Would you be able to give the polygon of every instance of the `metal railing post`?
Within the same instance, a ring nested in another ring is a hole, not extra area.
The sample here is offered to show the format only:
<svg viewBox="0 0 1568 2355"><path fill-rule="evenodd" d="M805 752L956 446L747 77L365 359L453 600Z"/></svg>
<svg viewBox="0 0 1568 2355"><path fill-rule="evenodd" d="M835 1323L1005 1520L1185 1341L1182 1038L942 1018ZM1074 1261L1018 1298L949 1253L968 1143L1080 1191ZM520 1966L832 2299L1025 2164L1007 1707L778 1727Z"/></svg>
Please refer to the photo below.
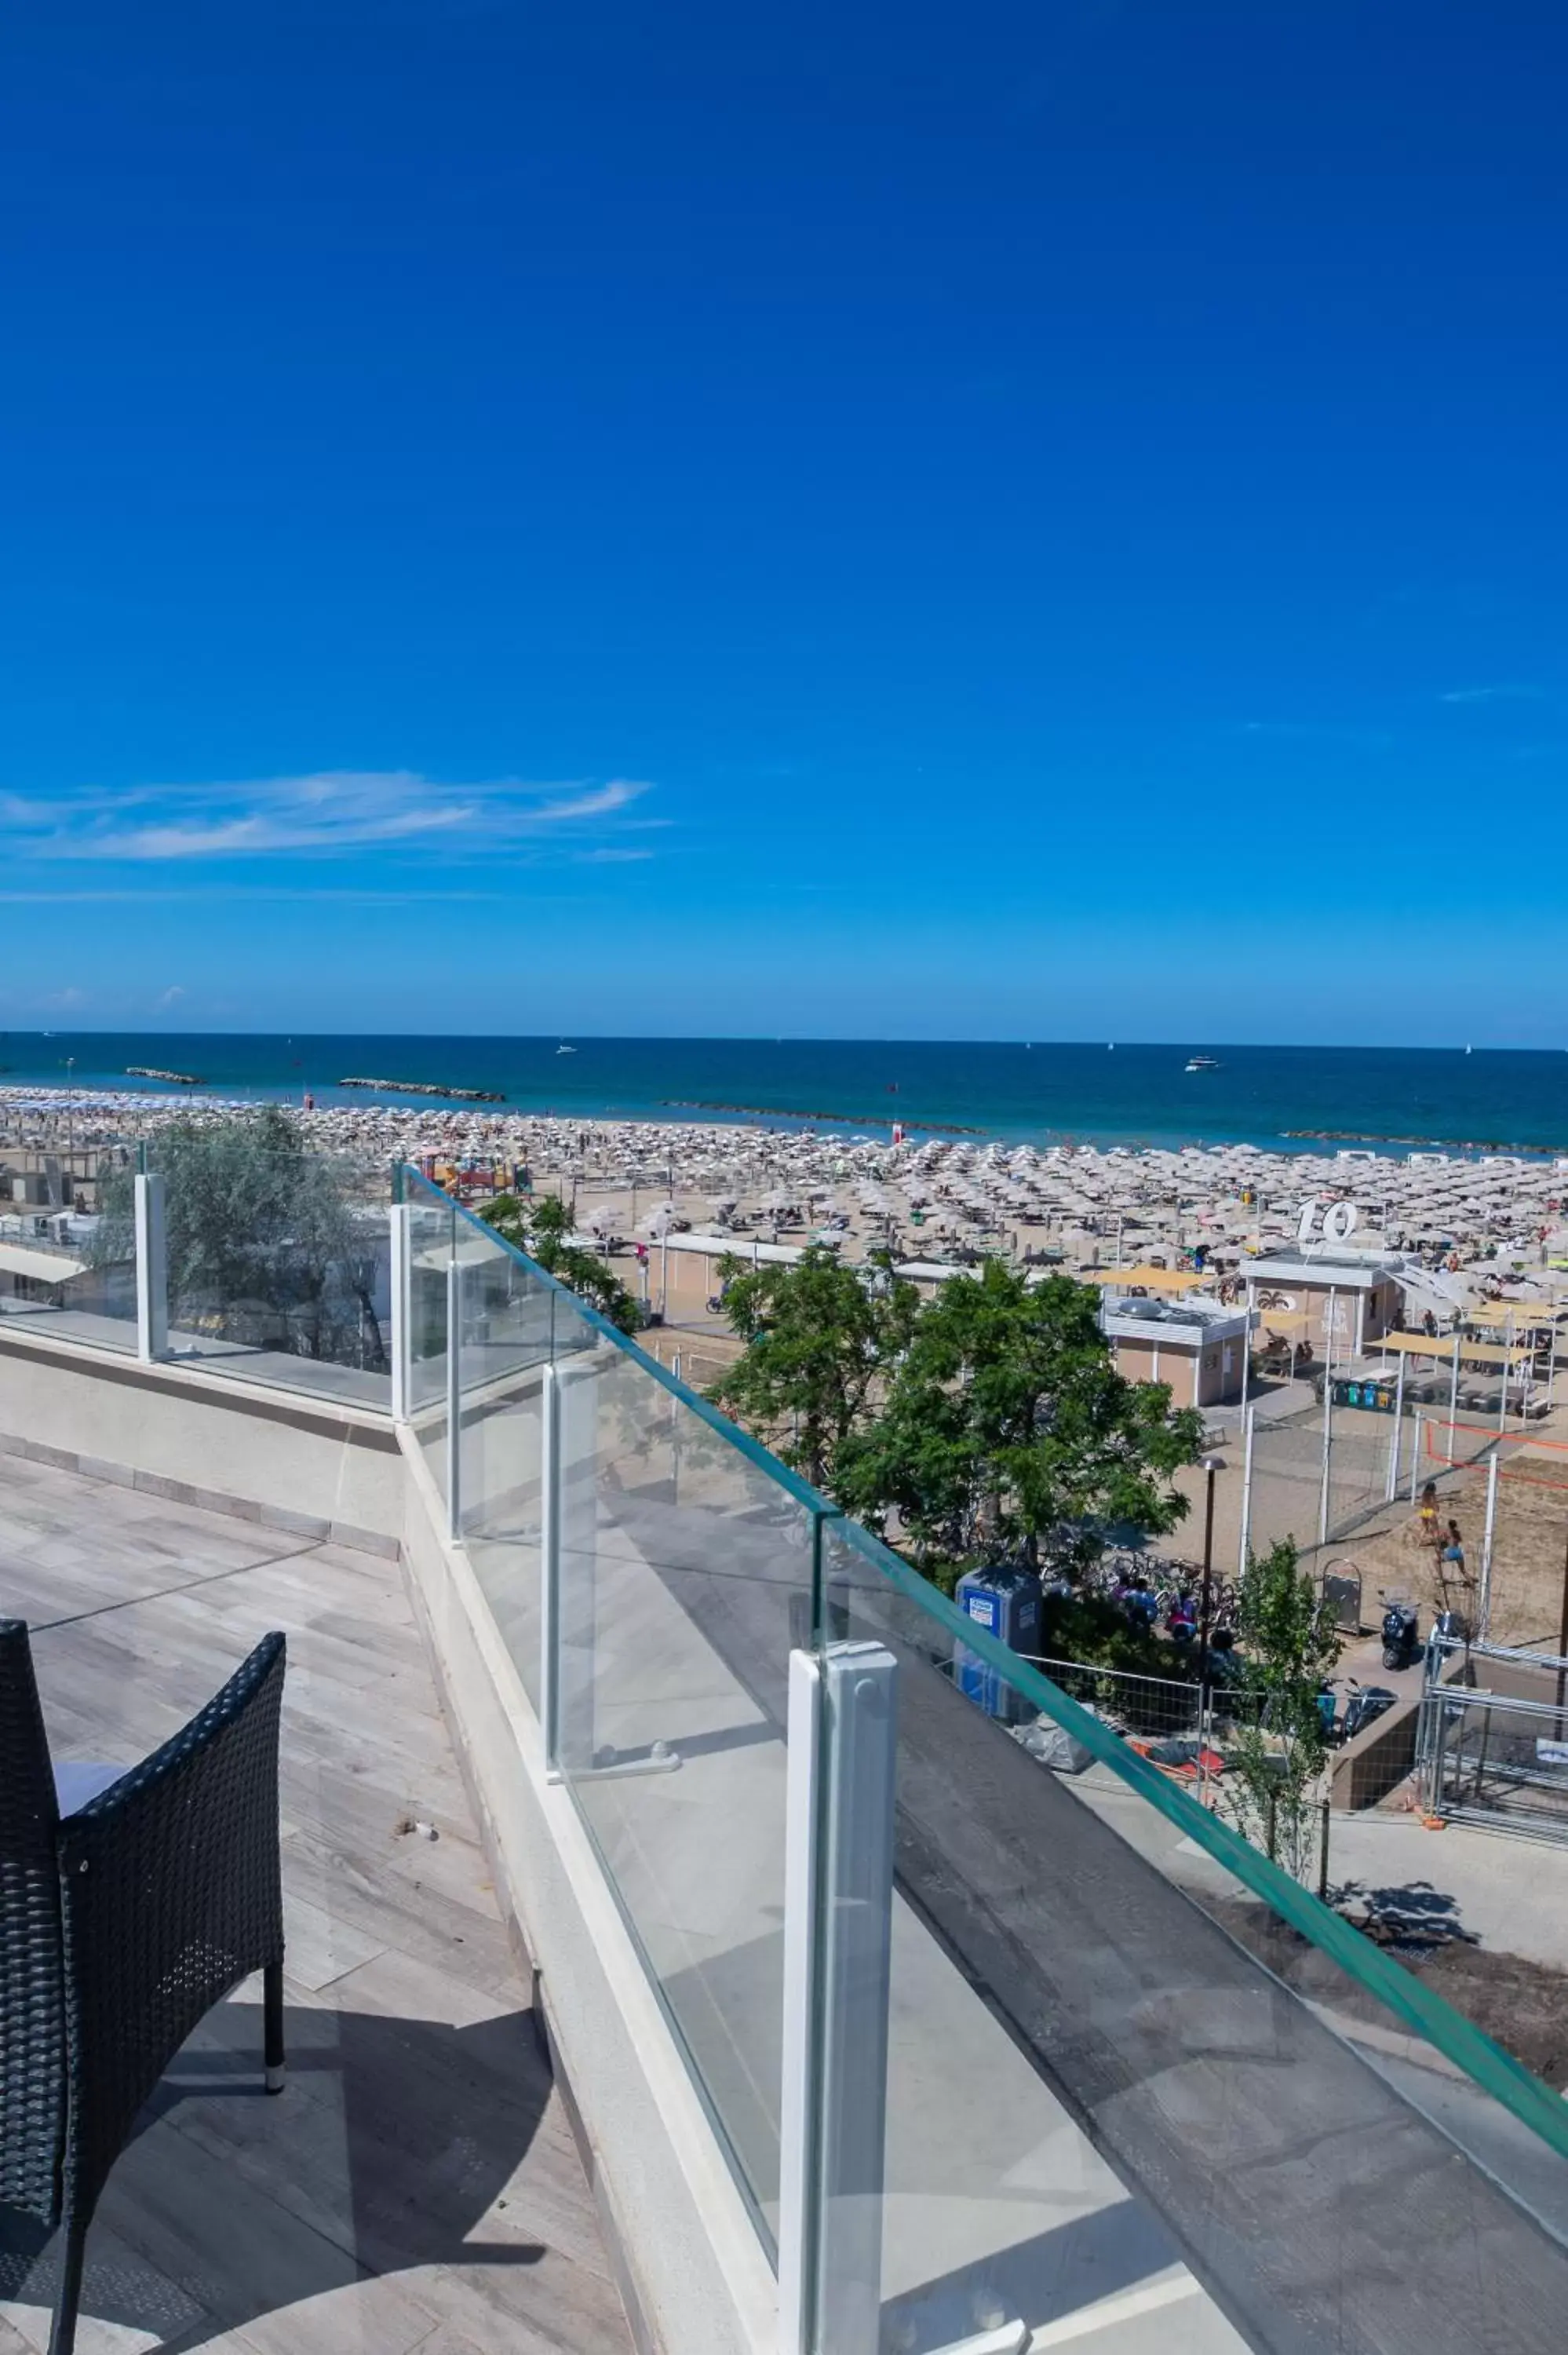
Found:
<svg viewBox="0 0 1568 2355"><path fill-rule="evenodd" d="M547 1777L559 1781L560 1663L561 1444L560 1440L560 1373L555 1363L546 1363L542 1369L541 1410L540 1623L540 1710Z"/></svg>
<svg viewBox="0 0 1568 2355"><path fill-rule="evenodd" d="M789 1655L784 1943L784 2020L779 2228L780 2355L875 2355L880 2344L880 2296L896 1756L896 1662L881 1644L856 1641Z"/></svg>
<svg viewBox="0 0 1568 2355"><path fill-rule="evenodd" d="M1238 1565L1238 1578L1245 1575L1249 1559L1253 1487L1255 1421L1255 1406L1246 1410L1244 1429L1244 1468Z"/></svg>
<svg viewBox="0 0 1568 2355"><path fill-rule="evenodd" d="M1483 1643L1489 1638L1494 1545L1499 1465L1499 1455L1494 1452L1489 1461L1485 1517L1478 1606L1478 1635Z"/></svg>
<svg viewBox="0 0 1568 2355"><path fill-rule="evenodd" d="M1330 1532L1331 1486L1333 1365L1335 1341L1337 1337L1337 1289L1331 1287L1325 1323L1328 1336L1323 1383L1323 1433L1319 1529L1319 1546L1327 1544Z"/></svg>
<svg viewBox="0 0 1568 2355"><path fill-rule="evenodd" d="M406 1422L410 1418L412 1351L411 1211L408 1204L399 1201L389 1208L389 1274L391 1355L391 1411L395 1421Z"/></svg>
<svg viewBox="0 0 1568 2355"><path fill-rule="evenodd" d="M447 1287L447 1438L446 1454L449 1534L454 1541L461 1537L461 1266L456 1256L454 1238L453 1255L449 1263Z"/></svg>
<svg viewBox="0 0 1568 2355"><path fill-rule="evenodd" d="M133 1177L133 1205L138 1359L143 1362L154 1362L168 1357L167 1267L164 1182L162 1173L143 1173Z"/></svg>
<svg viewBox="0 0 1568 2355"><path fill-rule="evenodd" d="M1399 1357L1393 1434L1391 1438L1385 1501L1393 1501L1397 1495L1403 1451L1404 1425L1404 1401L1406 1359L1405 1353L1402 1350Z"/></svg>

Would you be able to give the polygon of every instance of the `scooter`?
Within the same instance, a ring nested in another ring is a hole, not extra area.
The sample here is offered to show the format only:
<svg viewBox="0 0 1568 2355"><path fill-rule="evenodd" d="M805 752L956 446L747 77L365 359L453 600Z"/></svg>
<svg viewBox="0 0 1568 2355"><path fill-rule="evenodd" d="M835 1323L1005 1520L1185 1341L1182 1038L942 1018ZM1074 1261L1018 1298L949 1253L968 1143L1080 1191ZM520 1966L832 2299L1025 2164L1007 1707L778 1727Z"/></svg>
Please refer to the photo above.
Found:
<svg viewBox="0 0 1568 2355"><path fill-rule="evenodd" d="M1326 1740L1333 1747L1341 1747L1395 1705L1398 1696L1390 1689L1374 1686L1361 1687L1355 1678L1347 1678L1343 1712L1338 1711L1332 1685L1326 1682L1318 1694L1318 1705Z"/></svg>
<svg viewBox="0 0 1568 2355"><path fill-rule="evenodd" d="M1388 1606L1382 1620L1383 1665L1389 1669L1403 1669L1413 1665L1422 1649L1419 1633L1419 1615L1414 1604L1396 1601Z"/></svg>
<svg viewBox="0 0 1568 2355"><path fill-rule="evenodd" d="M1376 1686L1361 1687L1354 1679L1348 1679L1346 1702L1339 1738L1341 1744L1351 1740L1377 1719L1395 1706L1399 1696L1389 1689Z"/></svg>

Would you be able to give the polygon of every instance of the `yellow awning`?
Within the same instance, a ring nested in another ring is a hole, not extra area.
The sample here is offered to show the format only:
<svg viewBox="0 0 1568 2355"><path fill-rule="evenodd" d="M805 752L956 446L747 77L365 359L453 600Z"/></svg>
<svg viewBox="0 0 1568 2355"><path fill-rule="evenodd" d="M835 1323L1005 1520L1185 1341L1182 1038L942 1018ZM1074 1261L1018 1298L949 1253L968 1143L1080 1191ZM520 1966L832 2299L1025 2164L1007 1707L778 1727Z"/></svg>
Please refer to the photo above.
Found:
<svg viewBox="0 0 1568 2355"><path fill-rule="evenodd" d="M1386 1334L1368 1344L1367 1354L1374 1350L1432 1358L1437 1363L1452 1363L1454 1353L1454 1335L1434 1337L1402 1332ZM1510 1347L1459 1337L1458 1352L1460 1364L1516 1366L1531 1361L1536 1353L1529 1345Z"/></svg>
<svg viewBox="0 0 1568 2355"><path fill-rule="evenodd" d="M1084 1271L1085 1281L1125 1291L1140 1288L1149 1291L1181 1293L1203 1287L1214 1281L1211 1276L1198 1273L1172 1271L1150 1265L1138 1265L1106 1271Z"/></svg>
<svg viewBox="0 0 1568 2355"><path fill-rule="evenodd" d="M1507 1330L1510 1325L1514 1332L1551 1329L1558 1321L1561 1311L1552 1305L1514 1303L1495 1303L1466 1313L1466 1322Z"/></svg>

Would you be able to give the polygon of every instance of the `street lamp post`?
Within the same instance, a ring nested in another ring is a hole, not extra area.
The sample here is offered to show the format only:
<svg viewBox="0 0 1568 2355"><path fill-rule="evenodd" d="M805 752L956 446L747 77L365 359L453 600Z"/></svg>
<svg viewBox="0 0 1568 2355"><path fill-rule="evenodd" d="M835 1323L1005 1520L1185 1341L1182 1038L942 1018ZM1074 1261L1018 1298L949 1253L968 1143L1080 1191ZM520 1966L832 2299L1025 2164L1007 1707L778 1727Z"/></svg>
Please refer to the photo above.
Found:
<svg viewBox="0 0 1568 2355"><path fill-rule="evenodd" d="M1201 1697L1208 1683L1212 1605L1212 1566L1216 1475L1224 1467L1222 1456L1212 1454L1202 1458L1201 1467L1206 1476L1205 1524L1200 1617L1199 1682Z"/></svg>

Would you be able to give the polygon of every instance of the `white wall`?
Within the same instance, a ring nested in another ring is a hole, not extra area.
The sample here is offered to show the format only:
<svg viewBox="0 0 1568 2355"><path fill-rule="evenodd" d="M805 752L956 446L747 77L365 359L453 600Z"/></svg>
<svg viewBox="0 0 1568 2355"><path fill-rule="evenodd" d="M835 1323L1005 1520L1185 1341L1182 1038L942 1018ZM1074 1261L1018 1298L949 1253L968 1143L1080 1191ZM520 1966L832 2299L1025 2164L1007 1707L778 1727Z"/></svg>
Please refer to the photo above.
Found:
<svg viewBox="0 0 1568 2355"><path fill-rule="evenodd" d="M390 1421L333 1401L315 1401L180 1366L151 1365L45 1335L16 1333L0 1325L0 1448L8 1441L73 1470L132 1476L134 1484L191 1502L254 1508L243 1516L293 1531L395 1552L404 1524L404 1472Z"/></svg>

